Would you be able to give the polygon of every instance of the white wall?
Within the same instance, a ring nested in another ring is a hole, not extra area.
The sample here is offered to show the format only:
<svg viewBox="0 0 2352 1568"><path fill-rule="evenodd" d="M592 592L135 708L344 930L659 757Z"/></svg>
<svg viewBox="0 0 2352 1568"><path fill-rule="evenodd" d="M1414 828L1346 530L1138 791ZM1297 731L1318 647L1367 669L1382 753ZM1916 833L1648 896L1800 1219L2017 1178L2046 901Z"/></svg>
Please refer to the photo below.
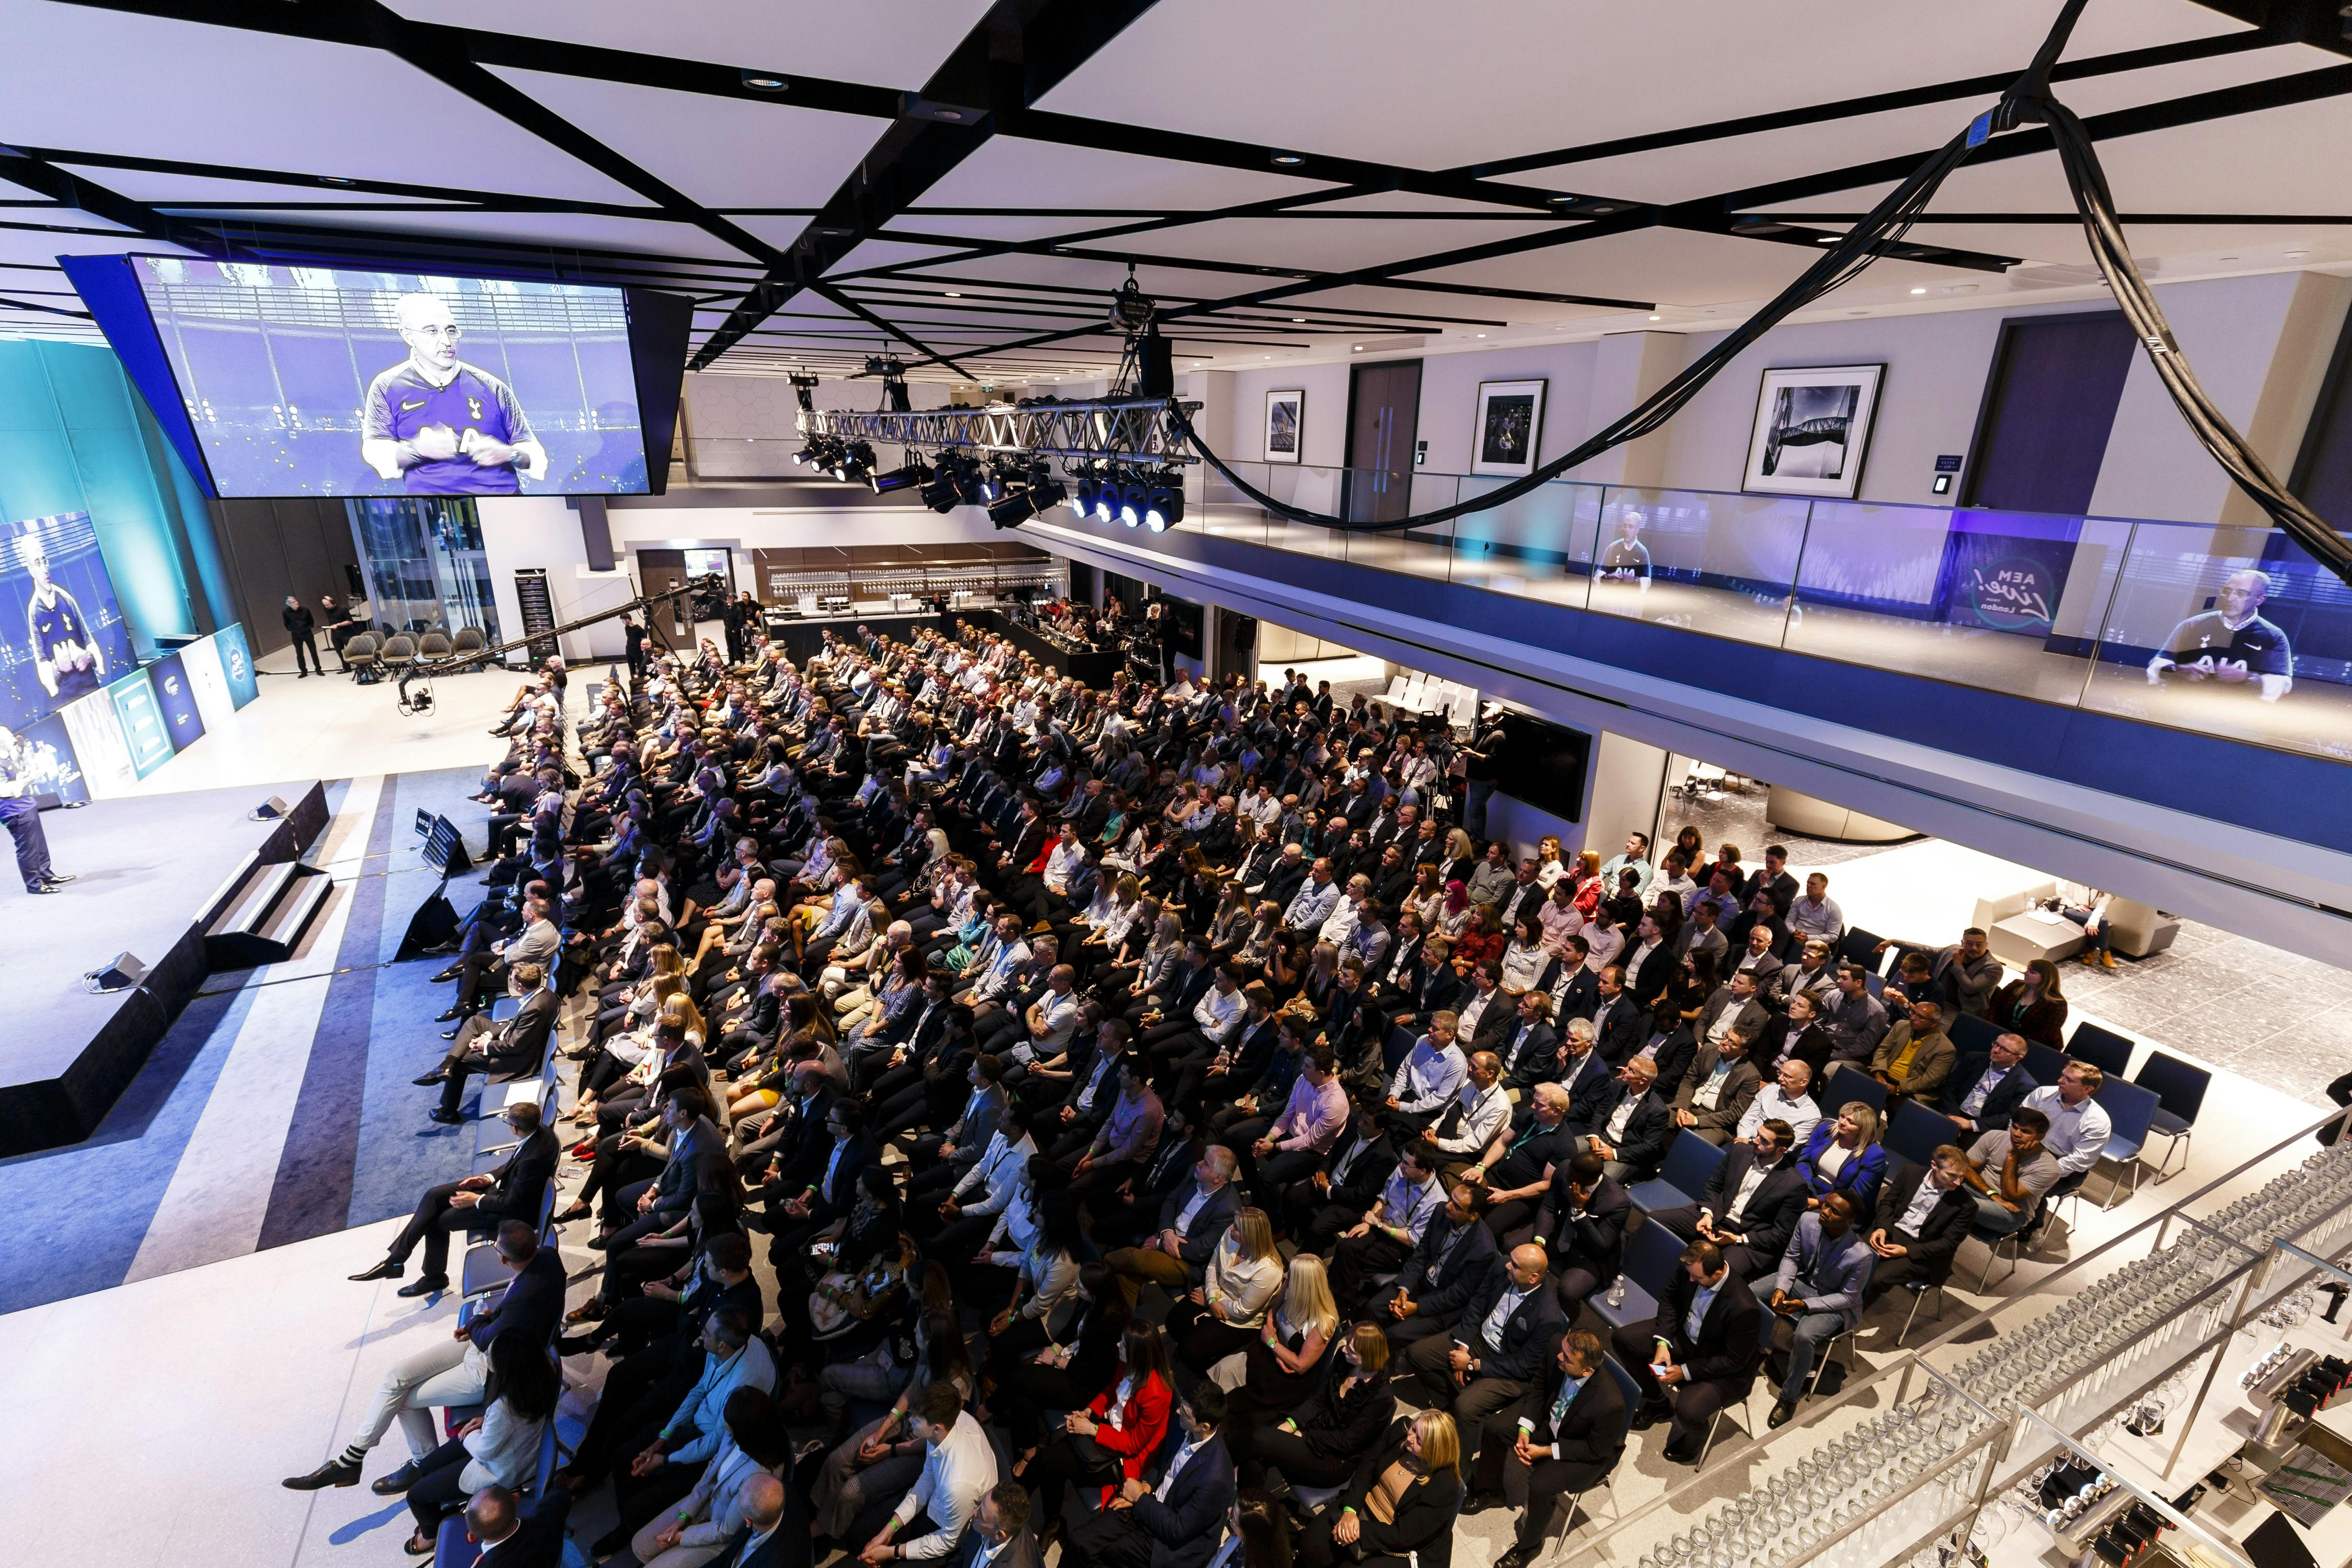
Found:
<svg viewBox="0 0 2352 1568"><path fill-rule="evenodd" d="M1565 837L1568 843L1595 849L1604 861L1620 852L1629 833L1653 834L1665 777L1666 750L1608 730L1596 735L1585 826L1580 837Z"/></svg>

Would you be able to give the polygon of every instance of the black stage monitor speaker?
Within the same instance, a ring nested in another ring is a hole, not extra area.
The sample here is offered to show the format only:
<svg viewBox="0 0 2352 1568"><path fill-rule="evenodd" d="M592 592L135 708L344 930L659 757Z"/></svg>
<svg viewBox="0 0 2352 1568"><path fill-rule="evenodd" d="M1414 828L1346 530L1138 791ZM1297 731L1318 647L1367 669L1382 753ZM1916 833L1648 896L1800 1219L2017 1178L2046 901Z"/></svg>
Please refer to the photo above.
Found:
<svg viewBox="0 0 2352 1568"><path fill-rule="evenodd" d="M84 976L91 991L102 993L119 992L138 984L147 973L147 966L129 952L122 952L105 965Z"/></svg>
<svg viewBox="0 0 2352 1568"><path fill-rule="evenodd" d="M278 820L288 816L291 808L289 803L281 796L272 795L252 813L252 819L259 821Z"/></svg>

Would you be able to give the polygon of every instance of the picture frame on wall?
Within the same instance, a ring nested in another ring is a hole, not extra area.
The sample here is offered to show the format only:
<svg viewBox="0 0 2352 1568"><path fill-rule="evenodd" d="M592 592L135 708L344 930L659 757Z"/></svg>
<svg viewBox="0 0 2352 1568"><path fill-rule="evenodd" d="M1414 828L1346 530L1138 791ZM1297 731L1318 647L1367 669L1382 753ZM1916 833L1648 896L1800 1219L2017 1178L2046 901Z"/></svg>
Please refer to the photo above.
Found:
<svg viewBox="0 0 2352 1568"><path fill-rule="evenodd" d="M1269 390L1265 395L1265 424L1262 447L1263 459L1269 463L1299 465L1303 453L1303 389Z"/></svg>
<svg viewBox="0 0 2352 1568"><path fill-rule="evenodd" d="M1763 371L1741 489L1747 492L1836 499L1853 499L1864 466L1885 365L1873 364L1770 369Z"/></svg>
<svg viewBox="0 0 2352 1568"><path fill-rule="evenodd" d="M1471 471L1475 475L1520 478L1533 471L1539 447L1547 382L1539 378L1529 380L1481 382L1478 388Z"/></svg>

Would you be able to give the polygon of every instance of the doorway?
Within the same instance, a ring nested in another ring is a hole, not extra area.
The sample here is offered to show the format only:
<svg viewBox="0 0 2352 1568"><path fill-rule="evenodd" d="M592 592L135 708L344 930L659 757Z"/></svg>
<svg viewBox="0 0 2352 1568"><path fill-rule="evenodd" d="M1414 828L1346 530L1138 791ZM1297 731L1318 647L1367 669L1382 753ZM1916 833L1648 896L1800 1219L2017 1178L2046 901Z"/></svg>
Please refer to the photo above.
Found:
<svg viewBox="0 0 2352 1568"><path fill-rule="evenodd" d="M640 593L647 596L682 588L689 579L686 551L675 549L646 549L636 552ZM647 621L656 638L674 647L692 647L694 634L689 595L682 595L661 604L648 612Z"/></svg>
<svg viewBox="0 0 2352 1568"><path fill-rule="evenodd" d="M2137 342L2120 311L2109 310L2011 321L2003 326L1989 381L1961 504L2001 510L2080 515L2089 508Z"/></svg>
<svg viewBox="0 0 2352 1568"><path fill-rule="evenodd" d="M1423 363L1414 360L1373 363L1352 367L1343 513L1351 521L1385 522L1409 516Z"/></svg>

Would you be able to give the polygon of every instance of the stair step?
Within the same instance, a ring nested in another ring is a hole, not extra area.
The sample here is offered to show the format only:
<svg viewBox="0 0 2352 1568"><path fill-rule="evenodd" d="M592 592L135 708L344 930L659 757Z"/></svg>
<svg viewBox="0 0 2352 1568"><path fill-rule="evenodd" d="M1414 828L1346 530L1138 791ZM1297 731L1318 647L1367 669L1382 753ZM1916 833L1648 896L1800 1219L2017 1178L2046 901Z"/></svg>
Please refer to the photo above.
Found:
<svg viewBox="0 0 2352 1568"><path fill-rule="evenodd" d="M211 927L208 934L219 935L257 931L300 869L298 862L287 861L260 868L230 900L227 908Z"/></svg>
<svg viewBox="0 0 2352 1568"><path fill-rule="evenodd" d="M305 930L332 891L333 879L320 873L309 873L300 877L292 889L282 899L257 933L286 947L289 952L299 944Z"/></svg>

